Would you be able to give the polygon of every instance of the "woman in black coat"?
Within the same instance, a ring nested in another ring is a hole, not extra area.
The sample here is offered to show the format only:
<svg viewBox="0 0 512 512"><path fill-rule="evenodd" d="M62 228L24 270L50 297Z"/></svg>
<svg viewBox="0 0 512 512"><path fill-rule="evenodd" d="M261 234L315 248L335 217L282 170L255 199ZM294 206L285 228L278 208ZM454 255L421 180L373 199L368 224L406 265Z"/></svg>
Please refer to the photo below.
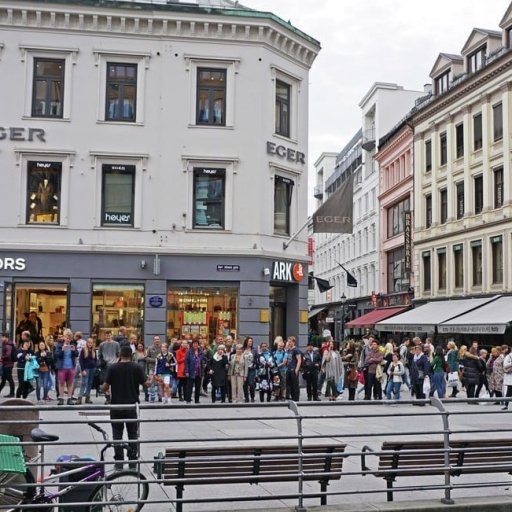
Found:
<svg viewBox="0 0 512 512"><path fill-rule="evenodd" d="M466 389L467 398L475 398L475 390L480 381L481 365L481 361L477 354L477 350L475 347L471 347L468 352L463 353L463 356L459 358L460 366L463 366L463 372L462 381Z"/></svg>
<svg viewBox="0 0 512 512"><path fill-rule="evenodd" d="M211 377L211 395L212 403L216 403L217 392L220 392L221 403L225 403L228 378L228 369L229 363L227 355L225 353L225 345L219 345L216 352L208 362L209 368L209 373Z"/></svg>
<svg viewBox="0 0 512 512"><path fill-rule="evenodd" d="M423 391L424 380L426 376L430 376L431 372L431 366L427 356L424 354L422 345L417 345L414 350L414 355L412 359L412 363L410 366L410 372L411 382L415 391L415 395L417 399L424 399L425 395ZM416 404L420 406L425 404Z"/></svg>

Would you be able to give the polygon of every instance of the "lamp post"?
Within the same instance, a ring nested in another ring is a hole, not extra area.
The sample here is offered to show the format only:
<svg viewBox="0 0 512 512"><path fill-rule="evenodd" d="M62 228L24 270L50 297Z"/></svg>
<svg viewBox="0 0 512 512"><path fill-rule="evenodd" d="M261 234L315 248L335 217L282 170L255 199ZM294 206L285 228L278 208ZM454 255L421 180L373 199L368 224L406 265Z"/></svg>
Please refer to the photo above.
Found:
<svg viewBox="0 0 512 512"><path fill-rule="evenodd" d="M344 338L344 334L345 312L345 306L347 299L347 298L344 293L343 293L340 299L342 308L341 311L341 336L340 343L342 342Z"/></svg>

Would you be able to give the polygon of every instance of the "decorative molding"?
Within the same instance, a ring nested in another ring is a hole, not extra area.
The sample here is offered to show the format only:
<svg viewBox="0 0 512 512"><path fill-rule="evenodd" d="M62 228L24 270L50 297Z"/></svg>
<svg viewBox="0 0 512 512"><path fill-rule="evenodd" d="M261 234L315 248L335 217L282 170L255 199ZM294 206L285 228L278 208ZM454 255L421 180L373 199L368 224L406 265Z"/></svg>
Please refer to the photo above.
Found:
<svg viewBox="0 0 512 512"><path fill-rule="evenodd" d="M32 156L43 155L45 158L50 156L69 159L69 166L71 169L74 165L76 155L76 151L72 150L55 149L39 148L41 149L31 148L14 148L15 157L16 161L16 166L20 166L23 155L34 155Z"/></svg>
<svg viewBox="0 0 512 512"><path fill-rule="evenodd" d="M239 67L241 60L239 57L210 57L202 55L188 54L184 54L183 57L185 61L186 71L190 71L191 67L191 63L196 61L199 62L212 63L216 64L233 65L235 74L239 74Z"/></svg>
<svg viewBox="0 0 512 512"><path fill-rule="evenodd" d="M207 164L220 165L233 165L233 174L237 174L237 172L240 161L239 157L225 157L215 156L193 155L182 155L181 158L183 162L183 171L184 173L193 171L193 167L196 165L203 165Z"/></svg>
<svg viewBox="0 0 512 512"><path fill-rule="evenodd" d="M149 158L149 154L145 153L130 153L124 152L102 151L90 151L89 153L91 164L91 169L95 169L97 165L97 159L104 159L127 160L137 160L141 161L141 165L142 171L146 171Z"/></svg>
<svg viewBox="0 0 512 512"><path fill-rule="evenodd" d="M77 48L53 47L49 46L33 45L19 45L19 48L21 56L21 62L26 62L27 54L32 53L50 53L71 54L71 61L72 65L76 65L77 57L80 50Z"/></svg>
<svg viewBox="0 0 512 512"><path fill-rule="evenodd" d="M140 52L132 51L114 50L92 49L95 61L95 67L99 66L101 56L111 56L130 57L135 58L144 59L144 65L145 69L149 69L149 62L152 55L151 52Z"/></svg>

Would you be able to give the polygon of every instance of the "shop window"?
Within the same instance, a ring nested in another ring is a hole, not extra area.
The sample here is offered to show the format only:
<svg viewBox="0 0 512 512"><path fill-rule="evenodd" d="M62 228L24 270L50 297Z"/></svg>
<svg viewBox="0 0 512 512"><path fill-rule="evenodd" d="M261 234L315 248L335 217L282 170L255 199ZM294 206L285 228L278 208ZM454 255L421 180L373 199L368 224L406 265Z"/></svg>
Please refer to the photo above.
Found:
<svg viewBox="0 0 512 512"><path fill-rule="evenodd" d="M432 196L433 195L429 194L425 196L425 216L426 228L430 228L432 225Z"/></svg>
<svg viewBox="0 0 512 512"><path fill-rule="evenodd" d="M197 73L197 124L216 125L226 125L226 117L225 113L226 107L226 69L214 69L198 68Z"/></svg>
<svg viewBox="0 0 512 512"><path fill-rule="evenodd" d="M133 165L124 165L120 164L110 165L104 164L102 167L102 226L125 226L132 227L134 224L134 203L135 173L136 167Z"/></svg>
<svg viewBox="0 0 512 512"><path fill-rule="evenodd" d="M456 215L457 219L461 219L464 217L465 209L464 183L465 182L460 182L456 184Z"/></svg>
<svg viewBox="0 0 512 512"><path fill-rule="evenodd" d="M27 224L60 224L60 219L61 180L62 176L62 163L57 162L29 161L27 169L27 201L26 220Z"/></svg>
<svg viewBox="0 0 512 512"><path fill-rule="evenodd" d="M274 233L280 235L289 235L291 222L290 215L291 210L290 209L293 193L294 182L291 179L276 175L274 181Z"/></svg>
<svg viewBox="0 0 512 512"><path fill-rule="evenodd" d="M472 286L482 286L482 244L481 240L471 242L472 269Z"/></svg>
<svg viewBox="0 0 512 512"><path fill-rule="evenodd" d="M104 340L106 331L112 331L113 335L115 336L119 327L124 326L127 330L127 336L135 334L138 338L142 336L143 325L144 299L144 286L132 284L104 284L94 283L92 293L92 335L99 340Z"/></svg>
<svg viewBox="0 0 512 512"><path fill-rule="evenodd" d="M456 158L460 158L463 157L464 153L464 127L463 123L461 123L456 126Z"/></svg>
<svg viewBox="0 0 512 512"><path fill-rule="evenodd" d="M444 132L440 134L440 164L441 166L446 165L447 161L447 136L446 132Z"/></svg>
<svg viewBox="0 0 512 512"><path fill-rule="evenodd" d="M464 284L464 259L463 244L458 244L453 246L454 266L454 282L455 288L463 288Z"/></svg>
<svg viewBox="0 0 512 512"><path fill-rule="evenodd" d="M475 151L476 151L482 148L482 140L483 142L482 133L482 114L480 113L473 117L473 147Z"/></svg>
<svg viewBox="0 0 512 512"><path fill-rule="evenodd" d="M403 200L387 209L387 224L388 238L390 238L404 232L404 213L410 210L410 201L409 196Z"/></svg>
<svg viewBox="0 0 512 512"><path fill-rule="evenodd" d="M503 138L503 112L502 103L498 103L492 107L493 109L493 134L495 143Z"/></svg>
<svg viewBox="0 0 512 512"><path fill-rule="evenodd" d="M286 137L290 137L290 113L291 91L291 86L288 84L280 80L276 80L276 94L275 99L276 103L275 108L275 133Z"/></svg>
<svg viewBox="0 0 512 512"><path fill-rule="evenodd" d="M448 204L448 198L447 191L448 190L444 189L440 191L440 223L443 224L447 222Z"/></svg>
<svg viewBox="0 0 512 512"><path fill-rule="evenodd" d="M447 273L446 262L446 249L440 249L437 251L438 267L438 290L446 290L446 277Z"/></svg>
<svg viewBox="0 0 512 512"><path fill-rule="evenodd" d="M491 244L492 266L492 284L503 284L503 244L501 236L496 236L491 238Z"/></svg>
<svg viewBox="0 0 512 512"><path fill-rule="evenodd" d="M483 189L483 176L479 176L474 178L474 188L475 214L481 213L483 209L483 202L484 198Z"/></svg>
<svg viewBox="0 0 512 512"><path fill-rule="evenodd" d="M137 77L137 64L113 63L107 63L106 94L106 105L105 120L112 121L134 122L136 118Z"/></svg>
<svg viewBox="0 0 512 512"><path fill-rule="evenodd" d="M388 293L398 292L407 290L409 286L409 280L405 268L405 258L404 246L387 253L388 279Z"/></svg>
<svg viewBox="0 0 512 512"><path fill-rule="evenodd" d="M193 188L194 192L193 203L193 227L199 229L225 229L225 169L199 168L194 168L194 183Z"/></svg>
<svg viewBox="0 0 512 512"><path fill-rule="evenodd" d="M238 288L222 286L198 288L169 286L167 293L167 338L187 336L194 338L199 335L211 343L217 336L231 335L235 340L238 333Z"/></svg>
<svg viewBox="0 0 512 512"><path fill-rule="evenodd" d="M33 85L32 108L32 117L63 118L63 106L64 84L65 59L58 59L34 58Z"/></svg>
<svg viewBox="0 0 512 512"><path fill-rule="evenodd" d="M504 189L503 176L503 167L499 167L494 170L494 208L501 208L503 205L503 193Z"/></svg>
<svg viewBox="0 0 512 512"><path fill-rule="evenodd" d="M430 172L432 169L432 145L431 140L429 140L425 142L425 172Z"/></svg>
<svg viewBox="0 0 512 512"><path fill-rule="evenodd" d="M422 254L423 266L423 291L428 293L431 289L431 256L430 251L427 251Z"/></svg>

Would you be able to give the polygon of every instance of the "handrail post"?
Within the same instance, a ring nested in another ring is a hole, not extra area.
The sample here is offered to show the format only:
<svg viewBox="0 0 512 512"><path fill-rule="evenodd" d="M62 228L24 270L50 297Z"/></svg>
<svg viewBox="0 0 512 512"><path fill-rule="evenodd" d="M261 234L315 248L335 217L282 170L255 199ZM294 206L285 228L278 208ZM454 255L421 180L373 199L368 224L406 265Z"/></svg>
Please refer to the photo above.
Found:
<svg viewBox="0 0 512 512"><path fill-rule="evenodd" d="M297 423L298 456L298 469L299 473L298 480L298 505L294 508L298 512L305 512L306 510L303 503L304 500L303 495L303 444L302 417L298 410L297 404L294 401L290 400L288 402L288 407L295 415Z"/></svg>
<svg viewBox="0 0 512 512"><path fill-rule="evenodd" d="M445 489L445 497L440 500L444 504L454 504L454 501L451 497L451 481L450 458L450 441L449 418L448 420L449 413L439 399L435 397L431 397L431 405L438 409L441 414L443 423L444 461Z"/></svg>

